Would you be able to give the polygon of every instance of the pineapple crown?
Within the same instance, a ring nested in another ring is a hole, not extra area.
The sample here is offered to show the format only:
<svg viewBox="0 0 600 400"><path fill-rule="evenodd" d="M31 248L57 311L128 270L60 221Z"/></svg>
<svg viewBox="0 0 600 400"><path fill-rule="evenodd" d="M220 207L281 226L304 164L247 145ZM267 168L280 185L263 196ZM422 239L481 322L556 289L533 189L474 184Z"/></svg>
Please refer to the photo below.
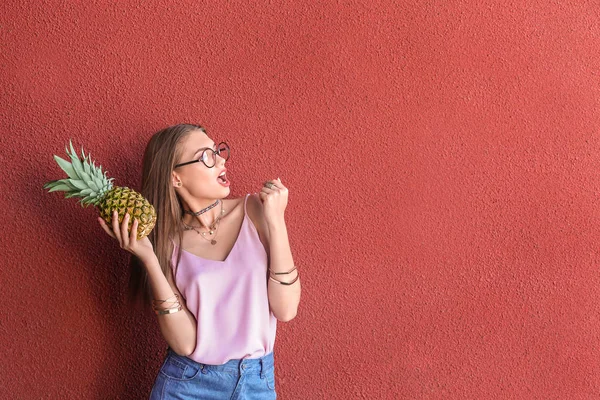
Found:
<svg viewBox="0 0 600 400"><path fill-rule="evenodd" d="M81 160L77 155L70 140L69 144L70 150L66 147L66 152L70 159L70 162L54 155L55 160L63 171L68 175L68 178L52 181L45 184L43 189L48 189L48 192L61 191L65 191L64 198L81 197L80 202L83 206L87 206L91 204L95 206L99 204L106 193L112 189L113 185L113 178L106 177L106 172L102 172L102 166L96 166L89 154L85 155L83 148L81 150Z"/></svg>

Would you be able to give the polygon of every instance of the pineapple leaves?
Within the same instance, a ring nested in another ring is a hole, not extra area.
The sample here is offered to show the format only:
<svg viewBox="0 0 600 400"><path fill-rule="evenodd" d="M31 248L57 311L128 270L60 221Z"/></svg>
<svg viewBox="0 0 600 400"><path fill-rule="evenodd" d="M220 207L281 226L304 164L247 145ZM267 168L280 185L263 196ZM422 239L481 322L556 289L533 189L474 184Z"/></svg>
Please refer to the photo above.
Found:
<svg viewBox="0 0 600 400"><path fill-rule="evenodd" d="M87 181L87 186L91 189L96 192L99 191L99 188L93 180L89 180L91 181Z"/></svg>
<svg viewBox="0 0 600 400"><path fill-rule="evenodd" d="M54 158L57 163L62 170L72 179L76 179L79 177L78 176L70 163L67 161L58 156L54 155Z"/></svg>
<svg viewBox="0 0 600 400"><path fill-rule="evenodd" d="M65 149L70 160L67 160L55 155L54 158L58 165L68 176L68 178L47 182L43 187L50 192L63 191L65 198L79 197L82 206L95 205L99 204L104 195L113 188L112 178L108 178L102 170L102 166L96 166L90 154L86 154L82 146L81 151L81 159L77 154L70 139L67 149Z"/></svg>
<svg viewBox="0 0 600 400"><path fill-rule="evenodd" d="M70 183L78 189L83 190L88 188L87 184L82 180L78 180L73 179L69 180L69 184Z"/></svg>
<svg viewBox="0 0 600 400"><path fill-rule="evenodd" d="M69 143L71 152L70 153L67 149L67 153L71 159L71 161L73 168L79 177L82 178L82 173L85 173L83 167L83 165L81 161L78 157L73 147L72 142Z"/></svg>
<svg viewBox="0 0 600 400"><path fill-rule="evenodd" d="M91 157L88 153L88 156L86 157L82 146L81 153L82 151L82 156L84 161L83 165L84 169L84 171L88 176L92 174L90 166Z"/></svg>
<svg viewBox="0 0 600 400"><path fill-rule="evenodd" d="M49 188L53 188L60 185L62 187L67 187L66 191L72 192L73 191L78 191L78 189L70 183L70 179L61 179L63 180L58 180L49 182L44 185L44 188L48 189ZM62 189L56 189L52 191L60 190L64 190Z"/></svg>
<svg viewBox="0 0 600 400"><path fill-rule="evenodd" d="M82 206L83 207L87 207L91 204L93 204L95 205L93 201L94 197L92 196L87 196L79 201L79 202Z"/></svg>
<svg viewBox="0 0 600 400"><path fill-rule="evenodd" d="M58 183L57 185L49 186L51 185L47 184L43 187L45 188L49 188L48 192L63 191L70 191L71 189L69 186L63 183Z"/></svg>
<svg viewBox="0 0 600 400"><path fill-rule="evenodd" d="M80 192L81 197L92 195L95 195L95 191L91 189L87 188L89 189L85 189Z"/></svg>

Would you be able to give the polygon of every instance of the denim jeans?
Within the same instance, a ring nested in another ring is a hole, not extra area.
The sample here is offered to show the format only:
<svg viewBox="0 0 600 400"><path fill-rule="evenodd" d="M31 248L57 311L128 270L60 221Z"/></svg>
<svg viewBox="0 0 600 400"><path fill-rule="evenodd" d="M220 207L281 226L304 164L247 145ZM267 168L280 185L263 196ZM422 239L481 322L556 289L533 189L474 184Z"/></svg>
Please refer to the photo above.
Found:
<svg viewBox="0 0 600 400"><path fill-rule="evenodd" d="M183 356L178 355L169 349L167 355L152 389L150 400L190 399L215 400L271 400L276 399L274 372L274 362L273 353L257 359L251 359L231 360L222 365L214 365L202 364Z"/></svg>

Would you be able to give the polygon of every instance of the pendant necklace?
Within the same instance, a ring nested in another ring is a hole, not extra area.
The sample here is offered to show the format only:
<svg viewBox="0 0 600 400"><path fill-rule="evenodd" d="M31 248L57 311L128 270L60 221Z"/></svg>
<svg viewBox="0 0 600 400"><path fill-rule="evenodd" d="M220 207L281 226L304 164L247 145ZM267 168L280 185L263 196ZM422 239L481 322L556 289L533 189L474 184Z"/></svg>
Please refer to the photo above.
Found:
<svg viewBox="0 0 600 400"><path fill-rule="evenodd" d="M182 222L186 231L193 230L200 234L202 238L208 241L213 245L217 244L216 238L218 233L219 223L225 212L223 208L223 203L221 200L221 209L220 214L215 220L208 228L208 232L201 231L199 227L188 225L182 220ZM209 236L208 238L206 237L207 233Z"/></svg>

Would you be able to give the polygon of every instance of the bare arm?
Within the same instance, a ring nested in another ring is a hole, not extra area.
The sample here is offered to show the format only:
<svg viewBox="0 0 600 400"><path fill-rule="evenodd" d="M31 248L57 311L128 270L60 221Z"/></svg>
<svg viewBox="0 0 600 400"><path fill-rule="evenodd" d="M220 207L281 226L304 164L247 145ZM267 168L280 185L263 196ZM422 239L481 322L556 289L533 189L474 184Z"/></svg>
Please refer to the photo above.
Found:
<svg viewBox="0 0 600 400"><path fill-rule="evenodd" d="M173 297L176 293L179 297L182 310L173 314L157 315L159 326L162 334L171 349L180 355L186 356L192 353L196 345L196 320L187 308L181 294L177 289L170 271L167 278L163 273L150 241L147 237L139 241L136 236L138 221L134 220L130 234L127 230L129 217L127 213L119 227L118 218L115 212L112 222L112 229L108 227L102 218L98 218L100 224L107 234L118 240L121 247L138 257L146 269L154 300L163 300Z"/></svg>
<svg viewBox="0 0 600 400"><path fill-rule="evenodd" d="M298 278L296 282L290 285L284 285L269 279L268 282L268 296L271 309L276 318L281 321L288 321L292 319L296 316L298 307L300 301L301 287L297 269L289 274L275 275L275 279L287 282L291 282ZM273 224L269 226L269 248L270 258L269 267L272 274L287 272L294 268L294 264L289 243L285 222L283 220L278 224Z"/></svg>
<svg viewBox="0 0 600 400"><path fill-rule="evenodd" d="M295 268L288 237L287 229L284 217L284 212L287 205L288 190L279 179L270 181L271 188L263 187L259 195L262 202L262 207L258 207L259 220L266 239L268 249L270 276L275 279L268 279L268 296L271 309L276 318L281 321L289 321L296 316L301 294L301 287L298 272ZM274 280L293 284L286 285Z"/></svg>
<svg viewBox="0 0 600 400"><path fill-rule="evenodd" d="M195 348L196 344L196 336L197 324L195 318L187 308L184 300L175 285L173 279L170 269L167 278L163 273L156 257L145 264L150 284L152 290L153 298L162 300L170 298L175 294L179 295L179 300L182 307L181 311L171 314L157 315L159 326L162 334L171 349L180 355L187 356L191 354Z"/></svg>

